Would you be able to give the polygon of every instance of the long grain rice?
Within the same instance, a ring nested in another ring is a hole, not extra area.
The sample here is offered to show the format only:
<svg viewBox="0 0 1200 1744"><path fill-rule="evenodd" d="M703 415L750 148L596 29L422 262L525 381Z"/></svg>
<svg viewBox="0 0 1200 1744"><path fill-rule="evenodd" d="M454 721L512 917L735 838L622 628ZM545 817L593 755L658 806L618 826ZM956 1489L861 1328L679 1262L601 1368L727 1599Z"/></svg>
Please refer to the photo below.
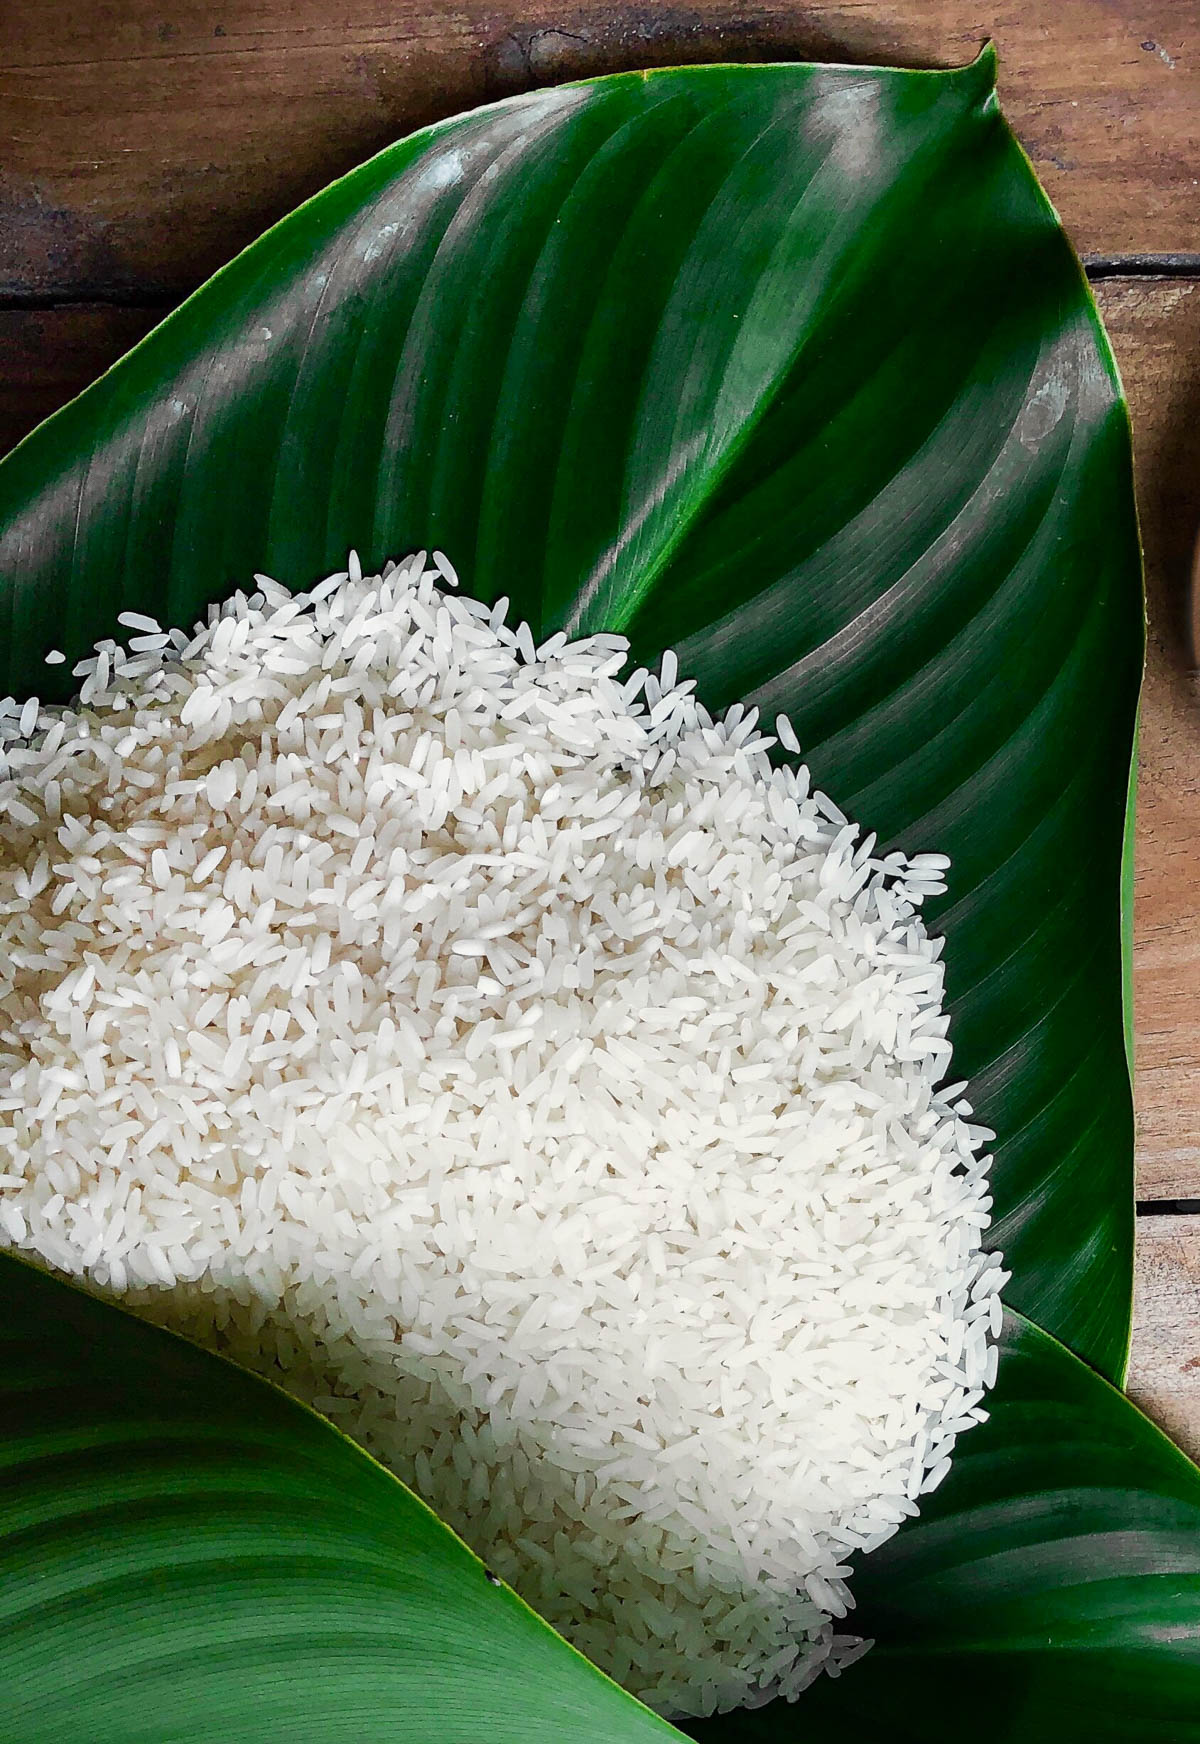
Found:
<svg viewBox="0 0 1200 1744"><path fill-rule="evenodd" d="M846 1631L848 1555L883 1541L943 1477L994 1376L1000 1261L979 1251L988 1220L985 1142L960 1085L939 1089L950 1064L939 945L921 924L920 901L944 888L944 858L877 853L794 760L773 768L754 708L710 718L672 656L630 676L621 637L535 640L493 608L457 595L450 561L421 554L365 579L357 563L298 597L263 576L186 635L125 612L132 650L106 640L80 666L76 707L0 706L0 1233L7 1242L278 1379L325 1412L419 1490L507 1580L612 1674L664 1712L693 1714L790 1695L862 1650ZM799 748L781 716L780 752Z"/></svg>

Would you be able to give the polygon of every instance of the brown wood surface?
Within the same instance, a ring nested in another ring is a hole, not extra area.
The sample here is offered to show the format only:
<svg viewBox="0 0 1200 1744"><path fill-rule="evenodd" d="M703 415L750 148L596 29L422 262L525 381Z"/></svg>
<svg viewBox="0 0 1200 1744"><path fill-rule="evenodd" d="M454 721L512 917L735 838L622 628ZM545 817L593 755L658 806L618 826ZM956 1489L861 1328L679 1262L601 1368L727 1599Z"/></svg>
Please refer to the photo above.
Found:
<svg viewBox="0 0 1200 1744"><path fill-rule="evenodd" d="M1005 107L1082 252L1200 251L1200 0L751 0L562 0L339 0L13 0L0 11L0 294L178 293L190 287L297 201L390 140L434 118L528 86L623 67L705 59L797 57L955 64L970 59L988 36L998 41Z"/></svg>
<svg viewBox="0 0 1200 1744"><path fill-rule="evenodd" d="M1200 0L879 0L658 3L514 0L507 6L415 0L22 0L0 11L0 452L121 354L177 298L294 203L380 146L425 121L533 84L641 64L798 56L921 64L960 64L990 35L998 42L1004 105L1082 254L1108 260L1096 291L1130 395L1146 553L1150 641L1143 717L1136 868L1135 953L1139 1199L1200 1201L1200 699L1189 640L1190 590L1200 510ZM1200 1455L1200 1214L1139 1218L1138 1301L1130 1389L1190 1451Z"/></svg>
<svg viewBox="0 0 1200 1744"><path fill-rule="evenodd" d="M1200 1336L1198 1332L1197 1302L1200 1297L1200 1216L1156 1216L1140 1218L1134 1331L1127 1387L1133 1399L1194 1458L1200 1461Z"/></svg>
<svg viewBox="0 0 1200 1744"><path fill-rule="evenodd" d="M84 305L37 311L0 308L0 454L6 453L32 427L89 384L150 329L162 312L140 308L98 307Z"/></svg>
<svg viewBox="0 0 1200 1744"><path fill-rule="evenodd" d="M1133 421L1138 494L1145 551L1149 634L1140 741L1135 886L1135 1010L1138 1195L1142 1200L1200 1196L1200 778L1200 693L1192 667L1189 624L1193 558L1200 521L1200 281L1123 278L1094 287L1124 379Z"/></svg>

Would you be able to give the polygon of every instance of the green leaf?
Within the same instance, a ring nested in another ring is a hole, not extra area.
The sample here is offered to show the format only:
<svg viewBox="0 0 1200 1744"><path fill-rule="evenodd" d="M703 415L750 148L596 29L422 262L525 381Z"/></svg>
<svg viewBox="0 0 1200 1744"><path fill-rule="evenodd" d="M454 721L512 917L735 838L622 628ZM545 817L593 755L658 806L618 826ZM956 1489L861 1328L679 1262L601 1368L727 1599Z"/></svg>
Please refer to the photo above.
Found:
<svg viewBox="0 0 1200 1744"><path fill-rule="evenodd" d="M70 687L36 669L51 644L76 656L127 607L183 622L261 567L299 585L340 564L352 544L372 563L427 543L449 551L472 592L507 596L539 626L621 627L644 658L673 643L710 704L744 697L793 713L819 781L881 837L953 855L951 892L934 917L945 930L956 1061L998 1143L995 1238L1014 1268L1011 1299L1111 1377L1123 1372L1132 1292L1132 1107L1122 1039L1120 859L1143 628L1127 419L1108 350L1074 256L997 108L990 53L959 73L919 73L793 65L666 70L536 92L448 122L396 145L308 203L233 262L111 372L0 463L0 619L9 681L22 692Z"/></svg>
<svg viewBox="0 0 1200 1744"><path fill-rule="evenodd" d="M245 1372L13 1259L0 1257L0 1744L392 1744L530 1744L651 1744L680 1736L586 1662L506 1588L492 1584L479 1560L405 1488L320 1418Z"/></svg>
<svg viewBox="0 0 1200 1744"><path fill-rule="evenodd" d="M851 1626L876 1639L876 1647L835 1681L821 1680L792 1708L784 1704L688 1727L702 1744L769 1744L837 1738L839 1744L1016 1744L1192 1744L1200 1738L1200 1471L1119 1393L1021 1316L1008 1316L990 1420L960 1441L949 1478L895 1538L864 1560L852 1583L858 1601Z"/></svg>

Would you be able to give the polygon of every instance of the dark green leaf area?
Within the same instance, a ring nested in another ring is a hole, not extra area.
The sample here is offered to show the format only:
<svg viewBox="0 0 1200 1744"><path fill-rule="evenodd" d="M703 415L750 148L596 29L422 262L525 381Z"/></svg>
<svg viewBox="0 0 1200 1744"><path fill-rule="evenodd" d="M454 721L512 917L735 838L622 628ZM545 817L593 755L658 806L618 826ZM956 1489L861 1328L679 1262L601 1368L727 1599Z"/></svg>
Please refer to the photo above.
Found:
<svg viewBox="0 0 1200 1744"><path fill-rule="evenodd" d="M1200 1472L1131 1403L1057 1343L1015 1314L1007 1316L998 1384L989 1398L990 1420L960 1440L950 1475L899 1535L863 1561L852 1582L858 1605L845 1628L875 1638L873 1650L836 1680L821 1680L799 1701L688 1727L700 1744L790 1744L790 1740L837 1739L840 1744L943 1744L968 1738L979 1744L1189 1744L1200 1738Z"/></svg>

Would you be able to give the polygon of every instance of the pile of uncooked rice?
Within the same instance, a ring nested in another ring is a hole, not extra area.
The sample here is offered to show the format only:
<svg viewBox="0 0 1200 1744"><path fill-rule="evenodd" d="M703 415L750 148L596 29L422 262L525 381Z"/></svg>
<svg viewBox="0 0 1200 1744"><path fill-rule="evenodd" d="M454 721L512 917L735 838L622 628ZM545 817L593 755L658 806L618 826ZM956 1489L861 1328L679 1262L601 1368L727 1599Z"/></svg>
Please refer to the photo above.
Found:
<svg viewBox="0 0 1200 1744"><path fill-rule="evenodd" d="M982 1143L959 1087L935 1090L950 1061L939 950L917 917L922 896L943 887L944 858L877 854L799 767L772 767L752 709L712 720L666 654L659 674L625 673L627 644L615 635L535 642L494 608L457 595L447 560L422 553L367 579L356 564L302 596L261 577L189 635L127 612L128 651L107 640L80 666L81 700L71 709L5 704L0 711L0 1212L2 1239L285 1382L398 1472L509 1582L612 1675L664 1712L692 1714L789 1695L863 1647L845 1633L847 1554L882 1542L943 1475L995 1372L1001 1262L978 1251L989 1210Z"/></svg>

